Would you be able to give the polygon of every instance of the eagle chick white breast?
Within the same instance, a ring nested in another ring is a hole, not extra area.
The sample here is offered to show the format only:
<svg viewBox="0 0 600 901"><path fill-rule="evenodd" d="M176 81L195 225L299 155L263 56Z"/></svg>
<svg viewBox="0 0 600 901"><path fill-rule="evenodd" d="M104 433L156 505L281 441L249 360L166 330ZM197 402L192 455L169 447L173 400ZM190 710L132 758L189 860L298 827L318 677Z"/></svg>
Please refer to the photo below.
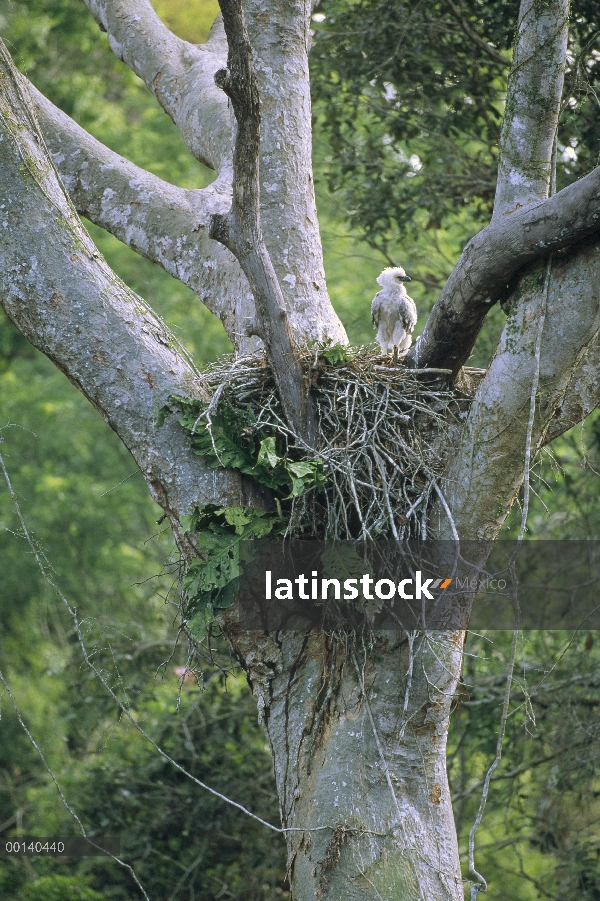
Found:
<svg viewBox="0 0 600 901"><path fill-rule="evenodd" d="M410 347L412 340L412 334L417 321L417 310L414 301L407 293L404 283L411 280L402 267L385 268L377 279L378 283L382 288L372 301L371 310L373 325L378 329L376 338L384 354L392 352L396 356L405 353Z"/></svg>

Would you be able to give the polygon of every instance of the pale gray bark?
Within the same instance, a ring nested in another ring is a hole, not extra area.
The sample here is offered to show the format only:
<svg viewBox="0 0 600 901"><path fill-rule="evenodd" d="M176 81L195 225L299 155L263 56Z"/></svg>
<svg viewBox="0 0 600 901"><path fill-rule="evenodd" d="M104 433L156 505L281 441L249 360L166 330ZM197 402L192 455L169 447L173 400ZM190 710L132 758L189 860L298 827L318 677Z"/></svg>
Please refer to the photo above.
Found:
<svg viewBox="0 0 600 901"><path fill-rule="evenodd" d="M316 438L316 414L308 392L308 382L293 337L280 285L264 241L260 205L259 167L260 161L260 100L251 47L240 0L219 0L229 45L227 68L217 72L216 82L230 99L236 116L237 126L233 165L233 190L231 208L225 215L217 213L213 217L210 235L234 253L248 280L255 302L256 318L252 331L262 339L278 390L284 414L292 431L310 446L314 446Z"/></svg>
<svg viewBox="0 0 600 901"><path fill-rule="evenodd" d="M552 159L564 79L568 29L569 0L522 0L511 73L509 80L505 114L500 143L500 155L494 213L494 218L505 216L522 207L548 197L552 174Z"/></svg>
<svg viewBox="0 0 600 901"><path fill-rule="evenodd" d="M187 434L172 418L160 429L153 427L156 414L172 392L202 390L198 374L180 351L174 337L149 307L117 278L96 249L77 216L53 168L35 119L25 82L14 69L4 46L0 44L1 86L0 115L0 301L8 315L28 340L46 354L79 388L128 447L145 478L153 496L164 509L184 551L190 556L194 550L179 528L179 518L198 503L263 503L259 494L232 472L210 470L191 452Z"/></svg>
<svg viewBox="0 0 600 901"><path fill-rule="evenodd" d="M193 156L219 173L231 168L233 123L226 99L214 84L214 73L225 65L227 44L221 27L217 23L206 45L193 45L175 36L159 19L148 0L83 0L102 29L107 32L111 48L117 57L127 64L143 81L178 127L187 146Z"/></svg>
<svg viewBox="0 0 600 901"><path fill-rule="evenodd" d="M445 770L445 750L450 704L461 667L462 632L419 636L411 652L409 640L376 635L373 649L321 635L259 635L225 623L229 638L249 677L272 750L284 826L286 833L294 901L397 898L406 901L459 901L462 895L457 846ZM599 246L575 247L577 241L600 232L600 169L547 201L548 167L558 107L564 45L563 3L523 0L520 33L521 65L514 70L504 132L499 210L508 210L470 243L436 305L411 361L459 369L470 350L491 301L504 294L511 311L499 348L455 443L444 489L449 508L437 510L440 537L495 537L522 479L529 404L537 375L535 348L543 302L546 316L533 444L540 447L596 404L599 396L600 311L594 286L600 273ZM82 228L47 161L26 105L5 80L4 122L30 124L0 133L0 287L3 305L20 330L62 368L126 442L167 514L188 560L198 549L180 534L177 519L196 502L261 504L263 499L230 473L208 472L190 452L186 436L174 421L155 431L152 417L171 391L190 385L195 374L160 321L109 271ZM206 46L197 48L174 37L155 17L147 0L86 0L119 57L140 75L181 130L190 152L218 170L217 183L205 191L180 192L112 155L41 101L58 162L79 209L203 293L232 331L253 314L247 289L230 258L205 237L208 217L228 209L232 174L232 119L223 93L214 86L214 73L225 64L225 43L218 22ZM263 231L296 339L345 336L326 296L310 166L310 110L307 61L310 3L254 0L245 4L262 108L260 190ZM547 70L548 81L537 85L549 126L537 130L537 116L518 119L516 104ZM507 283L526 264L568 247L554 258L548 298L540 289L545 263L535 263L508 296ZM205 284L201 272L220 260L228 267L222 283L212 271ZM195 274L192 254L176 245L178 239L197 250ZM227 286L232 285L231 313L226 312Z"/></svg>
<svg viewBox="0 0 600 901"><path fill-rule="evenodd" d="M554 439L581 422L600 405L600 337L598 337L582 349L581 361L572 370L562 398L549 423L544 436L544 443L548 444Z"/></svg>
<svg viewBox="0 0 600 901"><path fill-rule="evenodd" d="M527 263L561 249L576 245L583 240L600 232L600 166L583 178L549 198L494 221L474 237L467 245L434 306L420 337L405 359L407 365L449 368L455 375L468 359L480 330L492 304L509 293L507 286L516 273Z"/></svg>
<svg viewBox="0 0 600 901"><path fill-rule="evenodd" d="M218 316L235 348L242 354L258 347L257 339L247 336L247 327L254 318L254 301L245 277L232 254L208 236L213 215L227 212L231 202L231 183L228 175L202 190L187 190L173 186L115 153L90 135L31 86L41 128L63 182L78 212L109 232L137 252L159 265L192 290L211 312Z"/></svg>
<svg viewBox="0 0 600 901"><path fill-rule="evenodd" d="M305 0L254 0L245 7L248 29L256 67L261 105L261 161L260 165L261 215L265 241L284 295L292 330L301 343L306 337L321 339L330 338L335 342L347 343L345 329L332 309L326 287L322 251L313 185L311 108L308 60L311 7Z"/></svg>
<svg viewBox="0 0 600 901"><path fill-rule="evenodd" d="M312 176L311 117L308 54L310 10L308 3L279 1L271 3L248 5L248 26L255 57L262 106L261 171L262 223L265 242L274 264L293 332L299 344L314 338L346 342L346 333L331 305L326 287ZM84 0L101 27L108 32L113 52L139 75L177 125L191 154L218 172L222 186L231 181L233 145L232 117L225 94L214 85L214 74L226 64L227 45L220 18L216 21L206 45L192 45L175 37L156 16L147 0ZM245 319L252 321L253 309L248 309ZM239 294L236 303L244 303Z"/></svg>
<svg viewBox="0 0 600 901"><path fill-rule="evenodd" d="M288 868L294 900L359 901L384 898L405 901L462 901L462 882L445 763L450 706L460 668L463 633L422 633L411 650L406 637L387 633L374 636L374 647L362 648L350 640L319 634L277 633L267 637L234 629L226 631L248 674L273 754L283 826L292 830L288 834ZM406 714L402 708L412 653L413 669Z"/></svg>
<svg viewBox="0 0 600 901"><path fill-rule="evenodd" d="M505 519L523 479L526 435L531 393L537 365L534 352L539 319L545 299L543 289L545 265L537 265L521 282L511 301L511 308L496 354L476 394L457 452L448 469L446 487L447 497L460 538L495 539ZM574 424L598 404L598 342L600 335L600 297L596 288L600 274L600 247L596 244L555 259L552 266L540 360L538 403L532 438L533 450L545 445L552 437ZM438 511L441 537L450 537L444 512ZM581 392L580 398L572 393L576 386Z"/></svg>

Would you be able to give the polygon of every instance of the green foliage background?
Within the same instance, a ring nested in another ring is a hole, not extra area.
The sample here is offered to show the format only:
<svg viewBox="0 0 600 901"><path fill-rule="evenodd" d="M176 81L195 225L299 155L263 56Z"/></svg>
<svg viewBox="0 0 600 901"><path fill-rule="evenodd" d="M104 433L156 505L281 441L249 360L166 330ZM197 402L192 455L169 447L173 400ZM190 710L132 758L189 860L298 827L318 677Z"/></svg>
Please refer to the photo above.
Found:
<svg viewBox="0 0 600 901"><path fill-rule="evenodd" d="M0 315L0 445L28 525L55 576L84 621L87 645L119 696L155 740L196 776L275 824L279 822L269 753L247 687L222 648L197 666L198 681L180 681L188 650L176 637L177 588L172 542L127 451L67 380ZM412 272L422 322L454 260L489 208L490 190L458 194L445 175L459 172L469 154L488 180L494 147L467 135L488 115L489 140L494 139L502 106L503 76L486 62L474 112L457 77L439 79L420 123L399 115L389 83L400 97L418 87L415 66L383 65L377 54L395 37L402 4L326 0L314 48L317 192L330 293L354 343L372 341L369 306L382 265L399 260ZM115 834L152 898L275 900L287 896L282 838L219 801L171 769L126 721L82 661L70 618L43 580L25 540L5 485L0 485L0 662L24 717L73 807L93 834ZM517 701L524 705L510 718L506 757L493 787L480 838L489 899L600 898L598 823L599 642L593 636L544 633L523 638ZM189 156L175 128L135 76L112 56L107 42L79 0L0 0L0 28L17 62L43 92L110 147L167 180L189 188L206 185L213 175ZM477 786L493 756L508 638L496 635L470 638L463 695L451 729L450 771L463 847L478 801ZM594 414L585 426L562 438L537 465L529 537L599 538L600 419ZM72 835L77 830L4 693L0 698L0 834ZM182 285L90 224L90 233L113 268L160 313L201 365L231 348L220 325ZM0 897L16 901L125 901L141 897L128 872L108 860L76 859L64 862L0 859ZM464 77L473 79L478 58L469 58L452 23L442 19L448 44L432 47L440 4L413 13L428 21L404 35L429 75L452 58ZM214 0L156 0L156 8L170 27L189 40L204 41L218 7ZM515 3L481 4L464 4L471 20L508 55ZM581 143L580 166L596 161L597 122L582 102L575 125L565 127L564 147L577 135ZM471 360L481 366L488 360L504 317L496 308ZM423 123L435 115L444 131L448 166L428 163L433 140ZM427 164L410 180L412 152ZM514 507L505 534L514 534L519 510ZM582 35L592 8L581 2ZM525 695L543 680L530 705Z"/></svg>

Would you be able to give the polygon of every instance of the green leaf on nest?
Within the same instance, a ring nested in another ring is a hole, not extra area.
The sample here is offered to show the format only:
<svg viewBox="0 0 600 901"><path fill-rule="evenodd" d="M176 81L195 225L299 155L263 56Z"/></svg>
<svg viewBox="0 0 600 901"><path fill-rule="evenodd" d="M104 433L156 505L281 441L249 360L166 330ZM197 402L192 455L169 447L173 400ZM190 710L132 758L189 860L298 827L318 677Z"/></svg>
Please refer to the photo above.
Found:
<svg viewBox="0 0 600 901"><path fill-rule="evenodd" d="M206 505L185 518L186 531L195 533L203 556L195 559L190 566L184 579L183 586L188 596L186 615L189 629L196 639L203 637L215 617L227 609L235 600L243 567L240 558L240 542L266 536L282 525L278 517L253 508L240 506L222 507L215 505Z"/></svg>
<svg viewBox="0 0 600 901"><path fill-rule="evenodd" d="M211 468L223 467L235 469L270 489L280 500L298 497L311 487L320 487L326 483L326 477L322 460L318 457L311 460L291 460L279 452L277 435L274 427L258 422L250 409L242 411L222 403L210 414L210 423L207 415L208 403L172 394L167 405L159 411L156 422L160 426L170 414L178 414L178 422L191 433L191 446L194 453L203 457ZM265 434L269 430L273 433Z"/></svg>
<svg viewBox="0 0 600 901"><path fill-rule="evenodd" d="M308 347L312 349L318 348L318 356L324 358L330 366L335 367L345 364L350 359L350 350L348 346L340 343L333 343L331 338L324 341L319 341L313 340L308 343Z"/></svg>

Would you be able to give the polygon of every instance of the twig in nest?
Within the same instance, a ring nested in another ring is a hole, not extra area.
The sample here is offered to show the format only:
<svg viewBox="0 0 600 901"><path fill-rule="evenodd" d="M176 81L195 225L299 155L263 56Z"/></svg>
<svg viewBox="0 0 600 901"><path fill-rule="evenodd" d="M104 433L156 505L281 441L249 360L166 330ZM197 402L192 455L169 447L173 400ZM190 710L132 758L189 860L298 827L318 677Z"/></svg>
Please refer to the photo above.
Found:
<svg viewBox="0 0 600 901"><path fill-rule="evenodd" d="M314 455L322 459L329 480L322 490L311 489L301 503L288 504L290 521L287 535L338 539L391 538L398 540L422 537L426 530L429 499L440 492L438 484L444 463L443 449L448 430L469 401L465 394L447 386L446 371L411 371L400 364L394 365L369 348L352 351L346 363L330 367L320 357L315 363L314 352L307 352L306 365L313 372L313 394L318 412L318 441ZM307 459L306 446L291 429L280 406L273 379L263 357L248 356L232 361L222 361L204 373L202 383L220 402L240 411L253 410L255 434L275 425L285 453L292 459Z"/></svg>

